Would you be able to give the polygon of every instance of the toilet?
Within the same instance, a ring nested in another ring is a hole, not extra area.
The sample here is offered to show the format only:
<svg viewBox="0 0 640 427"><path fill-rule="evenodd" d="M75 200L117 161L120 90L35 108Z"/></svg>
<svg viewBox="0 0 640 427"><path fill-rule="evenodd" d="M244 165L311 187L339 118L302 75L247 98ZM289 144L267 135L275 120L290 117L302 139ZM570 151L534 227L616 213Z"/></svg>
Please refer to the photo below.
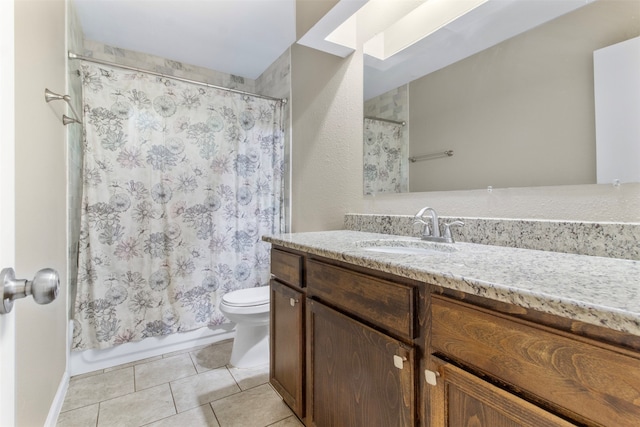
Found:
<svg viewBox="0 0 640 427"><path fill-rule="evenodd" d="M230 320L236 324L236 334L233 344L230 365L239 368L249 368L269 364L269 335L270 297L269 286L257 287L237 290L224 295L219 306L220 311Z"/></svg>

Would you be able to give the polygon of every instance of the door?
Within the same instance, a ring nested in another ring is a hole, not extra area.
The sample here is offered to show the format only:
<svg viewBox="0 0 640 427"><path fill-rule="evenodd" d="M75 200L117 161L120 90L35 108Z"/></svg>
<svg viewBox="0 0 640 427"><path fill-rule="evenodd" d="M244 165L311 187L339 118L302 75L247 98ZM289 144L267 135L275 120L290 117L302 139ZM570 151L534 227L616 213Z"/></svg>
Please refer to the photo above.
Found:
<svg viewBox="0 0 640 427"><path fill-rule="evenodd" d="M399 341L359 322L316 301L307 300L309 366L307 372L307 418L308 424L320 427L345 425L356 427L408 427L416 425L415 389L415 350Z"/></svg>
<svg viewBox="0 0 640 427"><path fill-rule="evenodd" d="M55 269L60 275L61 289L57 299L50 304L40 305L31 297L16 301L11 313L0 316L0 426L31 426L52 425L62 404L68 347L67 343L68 311L66 306L67 230L66 132L61 115L67 111L62 103L55 104L45 103L44 88L65 93L67 76L65 53L65 0L35 1L34 0L0 1L0 240L0 268L14 268L17 279L32 279L38 270L47 267Z"/></svg>
<svg viewBox="0 0 640 427"><path fill-rule="evenodd" d="M271 280L271 320L270 325L271 329L270 336L271 341L270 362L270 382L294 412L301 420L304 416L304 363L305 357L304 310L305 298L304 294L280 283L275 280Z"/></svg>
<svg viewBox="0 0 640 427"><path fill-rule="evenodd" d="M13 73L14 67L14 10L12 1L0 1L0 202L0 268L15 266L15 247L14 214L15 210L14 193L14 142L15 138ZM8 314L0 315L0 426L11 426L15 424L15 379L14 375L15 357L15 310Z"/></svg>
<svg viewBox="0 0 640 427"><path fill-rule="evenodd" d="M431 399L430 404L431 410L430 427L459 426L490 427L569 427L575 425L539 407L468 372L442 360L432 357L435 368L439 375L436 379L436 386L430 390Z"/></svg>

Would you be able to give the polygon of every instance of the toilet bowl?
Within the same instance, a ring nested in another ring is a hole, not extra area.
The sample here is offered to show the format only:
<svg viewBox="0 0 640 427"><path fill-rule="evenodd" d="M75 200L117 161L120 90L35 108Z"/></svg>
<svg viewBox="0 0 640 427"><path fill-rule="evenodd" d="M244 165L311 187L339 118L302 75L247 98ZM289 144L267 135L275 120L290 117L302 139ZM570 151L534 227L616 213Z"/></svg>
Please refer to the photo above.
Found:
<svg viewBox="0 0 640 427"><path fill-rule="evenodd" d="M269 364L269 301L270 295L268 286L237 290L226 294L222 298L219 308L223 315L236 324L236 335L233 343L230 364L238 368L248 368Z"/></svg>

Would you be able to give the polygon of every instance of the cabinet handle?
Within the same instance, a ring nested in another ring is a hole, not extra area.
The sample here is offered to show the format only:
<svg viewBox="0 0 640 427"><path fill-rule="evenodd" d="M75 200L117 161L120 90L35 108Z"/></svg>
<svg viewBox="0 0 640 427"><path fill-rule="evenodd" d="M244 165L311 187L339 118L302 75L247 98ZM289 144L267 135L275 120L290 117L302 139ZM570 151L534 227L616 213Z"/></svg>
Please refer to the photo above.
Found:
<svg viewBox="0 0 640 427"><path fill-rule="evenodd" d="M406 357L402 356L395 355L393 356L394 366L399 369L403 369L404 363L407 359Z"/></svg>
<svg viewBox="0 0 640 427"><path fill-rule="evenodd" d="M436 372L429 370L425 370L425 379L427 383L433 386L437 386L437 379L440 375L440 373L436 371Z"/></svg>
<svg viewBox="0 0 640 427"><path fill-rule="evenodd" d="M292 298L290 298L290 304L293 308L295 305L295 304L299 302L299 300Z"/></svg>

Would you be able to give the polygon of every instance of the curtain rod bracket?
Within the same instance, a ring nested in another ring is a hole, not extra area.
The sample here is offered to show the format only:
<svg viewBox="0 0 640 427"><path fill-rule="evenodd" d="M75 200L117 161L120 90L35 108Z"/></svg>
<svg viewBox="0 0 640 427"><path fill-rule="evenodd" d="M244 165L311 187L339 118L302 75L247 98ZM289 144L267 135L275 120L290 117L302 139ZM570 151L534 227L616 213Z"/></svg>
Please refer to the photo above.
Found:
<svg viewBox="0 0 640 427"><path fill-rule="evenodd" d="M67 103L74 117L70 117L63 113L62 121L65 126L71 123L77 123L82 125L82 122L76 112L71 103L71 99L69 95L61 95L53 92L46 87L44 93L45 97L45 101L48 103L52 101L56 101L61 100Z"/></svg>

